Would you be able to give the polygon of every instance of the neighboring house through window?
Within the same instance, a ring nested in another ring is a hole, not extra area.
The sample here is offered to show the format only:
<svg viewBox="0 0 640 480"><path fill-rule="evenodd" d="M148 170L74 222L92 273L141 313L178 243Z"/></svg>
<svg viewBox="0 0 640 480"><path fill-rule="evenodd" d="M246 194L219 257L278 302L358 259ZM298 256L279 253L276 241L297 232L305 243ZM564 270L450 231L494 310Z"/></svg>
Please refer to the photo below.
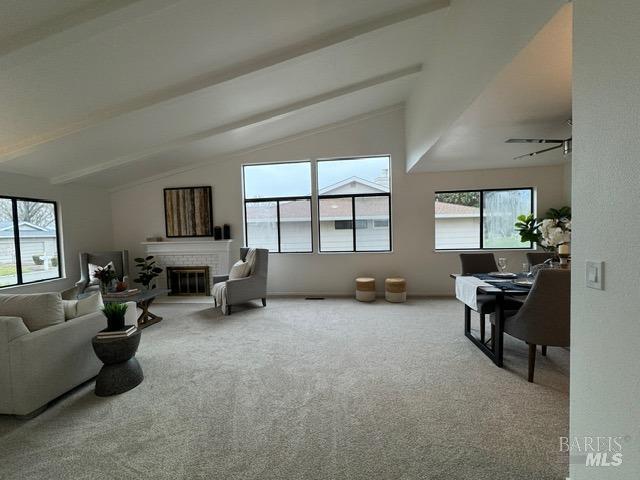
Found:
<svg viewBox="0 0 640 480"><path fill-rule="evenodd" d="M25 284L61 277L61 266L56 202L9 197L0 197L0 287Z"/></svg>
<svg viewBox="0 0 640 480"><path fill-rule="evenodd" d="M391 246L390 156L324 160L318 160L314 165L309 161L269 164L244 165L243 170L245 225L245 244L250 247L266 248L275 253L307 253L313 251L311 202L312 196L311 180L312 166L316 167L317 181L313 195L318 197L319 252L390 251Z"/></svg>
<svg viewBox="0 0 640 480"><path fill-rule="evenodd" d="M518 249L534 247L529 243L522 243L514 226L517 216L523 214L528 215L534 211L534 197L532 188L437 192L435 193L435 249L441 250Z"/></svg>
<svg viewBox="0 0 640 480"><path fill-rule="evenodd" d="M391 205L390 180L389 176L390 166L390 157L386 156L323 160L317 161L317 180L319 220L319 252L370 252L391 250L391 231L390 227Z"/></svg>

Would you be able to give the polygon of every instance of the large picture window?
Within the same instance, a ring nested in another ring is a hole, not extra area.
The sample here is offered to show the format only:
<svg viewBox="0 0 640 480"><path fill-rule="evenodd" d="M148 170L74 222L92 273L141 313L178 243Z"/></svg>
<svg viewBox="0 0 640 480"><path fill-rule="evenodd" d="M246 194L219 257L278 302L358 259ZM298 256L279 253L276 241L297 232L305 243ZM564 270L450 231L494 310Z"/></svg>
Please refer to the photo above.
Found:
<svg viewBox="0 0 640 480"><path fill-rule="evenodd" d="M532 188L483 190L463 191L435 192L435 249L440 250L453 250L512 249L533 248L532 243L522 243L514 226L517 216L523 214L527 215L534 212L534 197Z"/></svg>
<svg viewBox="0 0 640 480"><path fill-rule="evenodd" d="M56 202L48 201L0 196L0 287L27 284L61 277L61 265Z"/></svg>
<svg viewBox="0 0 640 480"><path fill-rule="evenodd" d="M317 161L317 169L319 248L319 252L371 252L390 251L392 243L391 228L390 157L386 156L357 158L322 160Z"/></svg>
<svg viewBox="0 0 640 480"><path fill-rule="evenodd" d="M311 220L311 163L306 161L286 163L250 165L243 166L245 225L246 246L257 248L267 248L270 252L281 253L308 253L313 251Z"/></svg>

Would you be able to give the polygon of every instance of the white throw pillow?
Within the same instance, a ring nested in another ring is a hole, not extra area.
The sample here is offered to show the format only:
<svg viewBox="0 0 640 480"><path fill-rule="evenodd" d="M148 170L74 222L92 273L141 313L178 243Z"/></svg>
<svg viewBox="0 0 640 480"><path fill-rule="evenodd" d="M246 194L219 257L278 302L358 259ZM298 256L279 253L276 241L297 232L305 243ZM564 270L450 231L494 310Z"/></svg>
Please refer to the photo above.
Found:
<svg viewBox="0 0 640 480"><path fill-rule="evenodd" d="M89 285L97 285L100 283L99 279L98 279L93 276L95 271L99 269L105 269L110 266L113 271L115 271L115 267L112 261L110 261L107 265L103 266L93 264L89 263L88 265L89 279Z"/></svg>
<svg viewBox="0 0 640 480"><path fill-rule="evenodd" d="M77 306L78 300L62 300L64 311L65 317L65 321L72 319L77 317Z"/></svg>
<svg viewBox="0 0 640 480"><path fill-rule="evenodd" d="M96 292L96 293L78 300L64 300L62 301L65 314L65 320L70 320L85 315L99 311L104 307L104 306L100 292Z"/></svg>
<svg viewBox="0 0 640 480"><path fill-rule="evenodd" d="M87 297L77 300L77 313L76 311L78 317L99 311L104 307L104 305L101 294L98 292Z"/></svg>
<svg viewBox="0 0 640 480"><path fill-rule="evenodd" d="M229 280L244 278L249 275L250 266L248 263L241 260L238 260L232 267L229 274Z"/></svg>
<svg viewBox="0 0 640 480"><path fill-rule="evenodd" d="M13 316L22 318L25 325L32 332L43 328L65 322L65 315L62 300L59 293L41 293L39 294L18 294L0 295L0 316Z"/></svg>

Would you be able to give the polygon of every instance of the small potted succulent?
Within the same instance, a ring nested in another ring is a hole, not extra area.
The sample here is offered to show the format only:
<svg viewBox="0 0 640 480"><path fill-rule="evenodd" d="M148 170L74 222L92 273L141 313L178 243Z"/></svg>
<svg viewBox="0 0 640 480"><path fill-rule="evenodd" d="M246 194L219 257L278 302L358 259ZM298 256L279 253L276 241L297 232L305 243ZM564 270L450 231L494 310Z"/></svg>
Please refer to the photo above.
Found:
<svg viewBox="0 0 640 480"><path fill-rule="evenodd" d="M102 309L103 313L107 319L107 331L116 331L123 330L125 325L125 316L127 309L127 303L106 303Z"/></svg>

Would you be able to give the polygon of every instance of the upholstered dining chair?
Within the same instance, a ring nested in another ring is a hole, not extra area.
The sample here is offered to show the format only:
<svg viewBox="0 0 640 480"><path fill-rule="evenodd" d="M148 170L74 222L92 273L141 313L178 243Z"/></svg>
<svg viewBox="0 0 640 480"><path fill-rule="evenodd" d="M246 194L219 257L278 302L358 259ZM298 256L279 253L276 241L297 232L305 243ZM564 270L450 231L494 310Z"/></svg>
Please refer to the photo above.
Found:
<svg viewBox="0 0 640 480"><path fill-rule="evenodd" d="M100 287L99 283L93 278L93 272L89 272L89 264L100 266L106 266L109 262L113 263L115 272L118 279L128 283L129 265L129 257L127 249L120 251L110 251L90 253L79 253L80 269L80 279L76 284L80 293L95 291L99 291Z"/></svg>
<svg viewBox="0 0 640 480"><path fill-rule="evenodd" d="M544 269L539 271L530 292L518 312L507 312L504 327L504 332L529 344L528 381L533 383L537 345L542 345L542 356L546 355L547 346L570 347L570 278L571 272L567 269Z"/></svg>
<svg viewBox="0 0 640 480"><path fill-rule="evenodd" d="M538 265L543 263L548 260L555 258L555 253L551 252L529 252L525 255L530 266Z"/></svg>
<svg viewBox="0 0 640 480"><path fill-rule="evenodd" d="M248 277L233 279L229 279L229 275L213 276L213 283L226 282L226 302L227 314L231 314L231 310L232 306L247 302L254 299L262 299L262 306L266 306L266 299L269 249L256 249L256 256L253 271ZM249 248L243 247L240 252L240 257L243 262L246 258Z"/></svg>
<svg viewBox="0 0 640 480"><path fill-rule="evenodd" d="M459 255L461 264L462 275L472 275L482 273L496 272L498 269L493 253L462 253ZM478 312L480 317L480 341L485 342L485 326L486 324L485 315L495 312L495 295L478 294L477 297ZM506 297L504 303L504 308L508 310L517 310L522 303L514 298ZM492 323L492 338L494 338L493 332L494 328Z"/></svg>

